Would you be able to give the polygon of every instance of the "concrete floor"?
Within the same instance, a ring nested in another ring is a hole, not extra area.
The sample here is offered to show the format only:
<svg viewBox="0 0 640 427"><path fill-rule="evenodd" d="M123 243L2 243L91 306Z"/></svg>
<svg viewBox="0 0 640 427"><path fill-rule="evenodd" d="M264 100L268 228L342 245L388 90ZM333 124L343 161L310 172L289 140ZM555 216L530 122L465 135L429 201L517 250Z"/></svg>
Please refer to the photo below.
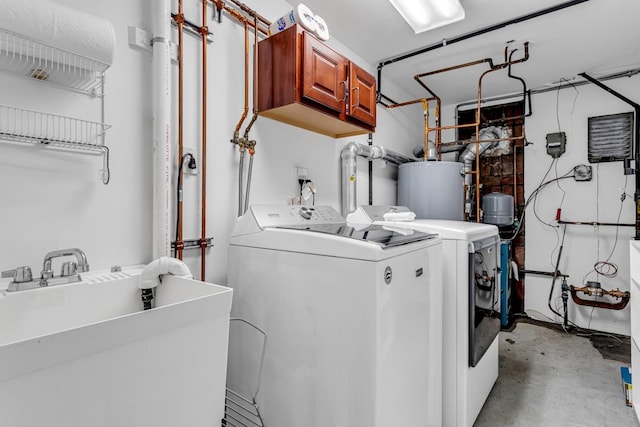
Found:
<svg viewBox="0 0 640 427"><path fill-rule="evenodd" d="M571 335L541 326L519 322L512 332L500 332L500 366L499 377L474 426L479 427L514 426L543 427L560 426L566 427L589 426L635 427L639 425L632 408L625 405L621 382L620 367L630 364L604 359L588 338Z"/></svg>

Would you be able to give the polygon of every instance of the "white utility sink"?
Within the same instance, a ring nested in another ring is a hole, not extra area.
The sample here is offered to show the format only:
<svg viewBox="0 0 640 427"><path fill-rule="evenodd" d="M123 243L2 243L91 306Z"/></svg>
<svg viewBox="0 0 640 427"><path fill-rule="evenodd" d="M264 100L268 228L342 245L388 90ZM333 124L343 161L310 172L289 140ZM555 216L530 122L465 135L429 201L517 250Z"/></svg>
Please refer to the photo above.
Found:
<svg viewBox="0 0 640 427"><path fill-rule="evenodd" d="M223 419L229 321L232 293L230 288L168 275L156 289L156 308L142 312L138 285L139 275L123 272L98 275L87 274L83 282L15 292L0 292L0 425L9 427L138 427L215 426Z"/></svg>

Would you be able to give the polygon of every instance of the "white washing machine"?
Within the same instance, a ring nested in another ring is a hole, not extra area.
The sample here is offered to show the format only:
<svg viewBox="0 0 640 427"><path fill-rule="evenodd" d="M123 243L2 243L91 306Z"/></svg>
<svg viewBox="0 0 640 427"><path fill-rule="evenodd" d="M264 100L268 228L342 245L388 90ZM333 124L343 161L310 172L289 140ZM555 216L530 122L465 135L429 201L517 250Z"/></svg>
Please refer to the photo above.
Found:
<svg viewBox="0 0 640 427"><path fill-rule="evenodd" d="M236 222L230 242L228 285L235 289L231 316L242 318L261 328L267 335L262 381L256 399L267 427L347 427L440 426L442 422L442 308L441 240L436 234L419 232L399 233L375 226L360 230L347 226L344 219L332 207L253 206ZM250 339L232 335L230 339L240 343L230 348L228 387L249 396L256 380L256 367L260 365L260 346Z"/></svg>
<svg viewBox="0 0 640 427"><path fill-rule="evenodd" d="M408 208L400 206L362 206L348 216L348 224L357 227L374 224L395 228L438 233L442 239L443 257L443 338L443 426L472 426L498 377L499 356L498 351L498 333L500 329L499 308L500 295L499 270L500 239L497 227L492 225L448 220L408 220L413 216Z"/></svg>

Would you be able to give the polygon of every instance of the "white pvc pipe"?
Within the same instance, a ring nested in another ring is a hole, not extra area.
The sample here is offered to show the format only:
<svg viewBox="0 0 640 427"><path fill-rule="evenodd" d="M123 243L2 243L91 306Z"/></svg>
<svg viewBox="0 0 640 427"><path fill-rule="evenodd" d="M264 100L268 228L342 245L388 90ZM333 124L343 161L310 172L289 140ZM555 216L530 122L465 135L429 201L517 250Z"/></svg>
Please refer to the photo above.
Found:
<svg viewBox="0 0 640 427"><path fill-rule="evenodd" d="M144 267L140 276L139 289L150 289L159 285L159 277L168 274L191 279L194 277L186 264L180 260L171 257L163 256L153 261Z"/></svg>
<svg viewBox="0 0 640 427"><path fill-rule="evenodd" d="M171 130L170 126L171 114L171 54L170 49L171 13L169 0L151 0L148 9L153 15L153 59L152 63L153 73L152 89L153 95L153 194L152 247L153 259L168 255L170 251L170 216L171 150Z"/></svg>

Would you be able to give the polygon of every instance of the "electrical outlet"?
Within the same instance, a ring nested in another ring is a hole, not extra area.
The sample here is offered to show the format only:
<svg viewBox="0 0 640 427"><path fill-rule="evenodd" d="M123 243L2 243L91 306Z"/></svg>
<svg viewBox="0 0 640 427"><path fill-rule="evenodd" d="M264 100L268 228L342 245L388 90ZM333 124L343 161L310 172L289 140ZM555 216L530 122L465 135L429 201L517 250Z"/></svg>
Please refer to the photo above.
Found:
<svg viewBox="0 0 640 427"><path fill-rule="evenodd" d="M151 33L143 29L136 27L128 26L128 42L130 46L138 48L147 51L152 52L152 43L151 41L152 37Z"/></svg>
<svg viewBox="0 0 640 427"><path fill-rule="evenodd" d="M200 164L200 160L198 154L198 152L192 147L186 147L186 145L183 149L183 154L190 153L193 155L196 163L196 168L191 170L188 166L188 160L185 160L183 167L183 171L185 174L196 175L199 173Z"/></svg>
<svg viewBox="0 0 640 427"><path fill-rule="evenodd" d="M299 180L303 180L307 179L308 173L308 172L307 168L298 166L295 167L296 179Z"/></svg>

